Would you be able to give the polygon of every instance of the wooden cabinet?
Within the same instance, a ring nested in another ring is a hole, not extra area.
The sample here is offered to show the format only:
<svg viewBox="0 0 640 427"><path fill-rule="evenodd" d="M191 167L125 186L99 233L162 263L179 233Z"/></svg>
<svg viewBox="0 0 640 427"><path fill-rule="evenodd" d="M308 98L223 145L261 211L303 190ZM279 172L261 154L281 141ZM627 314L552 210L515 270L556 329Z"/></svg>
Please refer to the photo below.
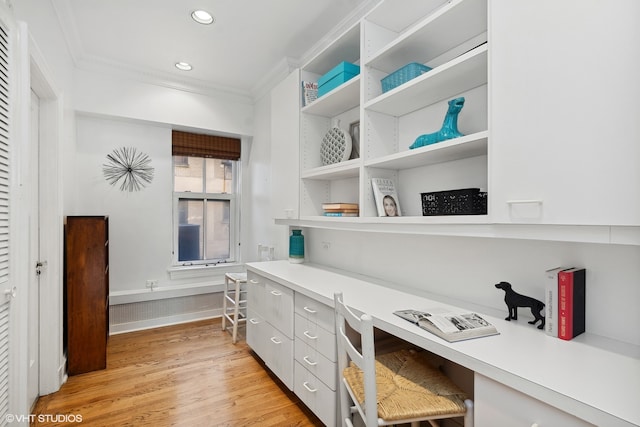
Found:
<svg viewBox="0 0 640 427"><path fill-rule="evenodd" d="M109 224L107 216L68 216L65 222L65 309L68 374L73 375L106 368L106 351L109 329Z"/></svg>

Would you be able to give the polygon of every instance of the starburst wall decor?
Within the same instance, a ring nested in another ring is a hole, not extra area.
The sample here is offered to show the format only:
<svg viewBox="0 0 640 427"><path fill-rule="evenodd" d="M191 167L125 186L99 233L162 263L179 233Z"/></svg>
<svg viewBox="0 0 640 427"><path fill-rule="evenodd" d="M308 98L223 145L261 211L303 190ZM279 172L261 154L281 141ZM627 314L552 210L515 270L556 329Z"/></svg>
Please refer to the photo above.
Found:
<svg viewBox="0 0 640 427"><path fill-rule="evenodd" d="M121 191L140 191L148 184L150 184L154 176L154 168L150 166L151 162L151 158L146 154L138 151L132 147L121 147L107 155L107 164L103 164L103 174L108 183L115 186L119 183Z"/></svg>

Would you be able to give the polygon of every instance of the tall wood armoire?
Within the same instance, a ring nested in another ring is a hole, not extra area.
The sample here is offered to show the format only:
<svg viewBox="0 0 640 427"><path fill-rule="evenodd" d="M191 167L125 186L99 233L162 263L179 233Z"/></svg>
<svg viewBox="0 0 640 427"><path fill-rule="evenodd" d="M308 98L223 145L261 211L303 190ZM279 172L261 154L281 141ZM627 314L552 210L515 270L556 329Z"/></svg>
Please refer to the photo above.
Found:
<svg viewBox="0 0 640 427"><path fill-rule="evenodd" d="M65 222L65 296L66 334L68 374L73 375L106 368L106 351L109 329L109 224L107 216L67 216Z"/></svg>

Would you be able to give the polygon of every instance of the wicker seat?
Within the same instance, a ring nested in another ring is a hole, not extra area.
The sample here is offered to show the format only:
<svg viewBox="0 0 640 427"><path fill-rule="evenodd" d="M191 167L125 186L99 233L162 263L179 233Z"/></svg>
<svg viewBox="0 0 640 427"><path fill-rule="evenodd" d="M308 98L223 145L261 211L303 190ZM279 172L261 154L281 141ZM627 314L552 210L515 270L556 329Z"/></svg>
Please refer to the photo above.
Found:
<svg viewBox="0 0 640 427"><path fill-rule="evenodd" d="M352 416L358 412L368 427L407 423L417 426L421 420L429 421L433 426L437 426L437 420L447 418L464 417L464 427L473 427L473 402L466 397L465 393L440 371L430 365L420 352L413 350L401 350L375 357L373 324L370 315L357 316L343 304L342 294L336 293L334 297L335 302L338 363L341 374L339 387L341 417L345 426L352 426ZM361 338L361 351L354 345L346 331L347 323ZM376 395L376 400L367 398Z"/></svg>

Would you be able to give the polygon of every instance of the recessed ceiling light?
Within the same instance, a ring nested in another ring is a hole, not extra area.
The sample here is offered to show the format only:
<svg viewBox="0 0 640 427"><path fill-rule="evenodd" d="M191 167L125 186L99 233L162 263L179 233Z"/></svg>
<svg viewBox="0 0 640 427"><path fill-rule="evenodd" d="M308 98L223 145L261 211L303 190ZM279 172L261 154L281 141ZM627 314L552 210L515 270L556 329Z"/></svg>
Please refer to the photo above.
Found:
<svg viewBox="0 0 640 427"><path fill-rule="evenodd" d="M175 67L183 71L188 71L192 70L193 67L189 63L185 62L177 62L176 64L175 62Z"/></svg>
<svg viewBox="0 0 640 427"><path fill-rule="evenodd" d="M192 12L191 16L197 23L208 25L206 24L211 24L214 22L214 18L211 14L206 11L202 10L196 10Z"/></svg>

